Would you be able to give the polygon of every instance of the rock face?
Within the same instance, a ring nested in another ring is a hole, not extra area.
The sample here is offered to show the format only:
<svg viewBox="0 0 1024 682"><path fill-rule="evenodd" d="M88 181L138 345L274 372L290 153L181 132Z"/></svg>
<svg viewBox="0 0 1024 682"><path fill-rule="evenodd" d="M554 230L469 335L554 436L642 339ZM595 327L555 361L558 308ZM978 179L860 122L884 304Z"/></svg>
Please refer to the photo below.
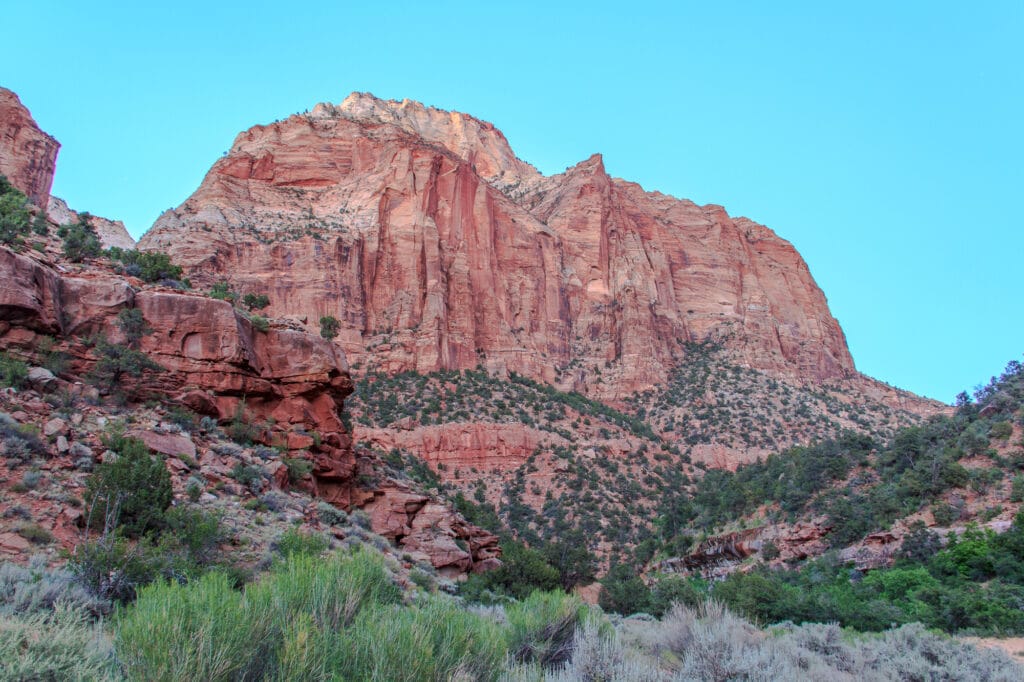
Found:
<svg viewBox="0 0 1024 682"><path fill-rule="evenodd" d="M103 248L118 247L124 249L134 249L136 244L127 231L122 221L111 220L97 216L92 216L91 224L97 235ZM48 219L59 225L76 222L78 218L77 212L71 210L63 199L51 196L46 207Z"/></svg>
<svg viewBox="0 0 1024 682"><path fill-rule="evenodd" d="M318 105L311 113L243 132L186 203L162 215L139 247L169 251L201 287L225 278L242 291L269 295L272 315L292 315L314 329L321 315L333 315L342 323L338 340L353 363L389 371L484 367L499 372L512 371L611 401L657 384L685 355L686 341L721 337L744 364L779 377L806 382L857 376L843 334L802 258L789 243L751 220L730 217L723 208L674 199L609 176L599 155L548 178L517 158L494 126L465 115L355 93L338 106Z"/></svg>
<svg viewBox="0 0 1024 682"><path fill-rule="evenodd" d="M366 506L370 511L374 529L427 560L448 576L493 566L500 554L496 537L466 522L462 516L432 498L392 484L367 489L358 482L359 454L353 449L350 435L340 418L345 399L353 390L346 359L338 347L317 335L278 324L261 331L229 303L199 295L157 288L137 291L126 278L80 265L76 273L59 272L51 265L0 246L0 348L31 359L45 337L57 338L58 348L69 356L67 373L82 377L95 364L95 356L81 339L99 333L115 344L128 342L116 321L119 313L129 308L140 311L148 329L138 348L163 369L139 380L124 375L119 388L139 397L158 397L185 405L226 424L240 418L252 424L257 440L293 451L292 456L311 459L313 466L307 487L310 492L339 507ZM155 451L170 456L196 457L196 448L188 436L142 430L131 431ZM41 429L46 436L63 436L69 428L65 421L54 418ZM37 372L30 378L37 383L56 382L58 378ZM397 523L394 509L403 509L405 523Z"/></svg>
<svg viewBox="0 0 1024 682"><path fill-rule="evenodd" d="M46 208L55 170L56 159L60 145L54 138L40 130L28 110L20 101L17 94L0 86L0 174L5 175L12 184L26 194L31 202L40 207Z"/></svg>

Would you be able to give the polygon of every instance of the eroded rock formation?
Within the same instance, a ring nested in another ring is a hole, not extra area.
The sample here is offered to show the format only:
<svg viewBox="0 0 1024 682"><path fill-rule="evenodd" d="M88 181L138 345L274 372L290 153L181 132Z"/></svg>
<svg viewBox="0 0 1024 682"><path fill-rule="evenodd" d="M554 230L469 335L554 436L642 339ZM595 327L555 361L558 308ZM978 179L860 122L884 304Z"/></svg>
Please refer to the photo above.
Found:
<svg viewBox="0 0 1024 682"><path fill-rule="evenodd" d="M10 90L0 87L0 175L5 175L14 186L26 193L32 203L42 208L46 208L55 170L56 159L60 146L56 139L40 130L27 108L21 102L17 95Z"/></svg>
<svg viewBox="0 0 1024 682"><path fill-rule="evenodd" d="M724 210L654 193L608 175L598 155L557 176L545 177L516 157L495 127L466 115L354 93L339 106L319 105L311 112L242 133L185 204L161 216L139 247L169 251L200 286L226 278L241 291L268 294L273 315L291 315L313 329L323 314L341 320L340 342L353 363L388 371L486 367L499 372L512 371L612 401L657 384L684 355L685 341L722 337L745 365L800 382L857 376L843 334L802 258L789 243L751 220L730 217Z"/></svg>

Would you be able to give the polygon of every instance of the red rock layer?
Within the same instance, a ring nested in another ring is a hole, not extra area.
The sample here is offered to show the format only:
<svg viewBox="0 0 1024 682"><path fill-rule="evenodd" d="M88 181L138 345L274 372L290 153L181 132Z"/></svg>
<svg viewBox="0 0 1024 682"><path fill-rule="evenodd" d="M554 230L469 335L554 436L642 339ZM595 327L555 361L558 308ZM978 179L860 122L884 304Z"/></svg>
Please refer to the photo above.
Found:
<svg viewBox="0 0 1024 682"><path fill-rule="evenodd" d="M198 412L227 421L241 415L258 427L258 439L282 445L314 460L309 491L339 507L367 506L372 511L373 529L430 560L439 569L451 575L493 566L500 553L496 537L468 523L458 513L426 496L395 485L385 485L368 490L358 484L358 458L340 418L345 398L353 390L345 356L335 345L318 336L279 325L260 332L229 303L197 295L162 289L136 290L126 278L82 267L76 275L60 273L51 265L0 247L0 349L13 349L31 358L43 336L57 337L72 356L73 372L82 376L94 360L82 338L99 334L118 344L126 342L115 319L123 309L139 309L150 331L141 339L140 350L164 369L135 385L126 377L121 388L174 399ZM176 437L140 433L155 450L176 453L189 451L182 442L163 442ZM404 509L409 527L397 526L391 509ZM413 497L419 507L407 509Z"/></svg>
<svg viewBox="0 0 1024 682"><path fill-rule="evenodd" d="M780 377L807 382L856 376L843 334L798 252L767 228L745 219L731 219L720 206L702 206L643 190L637 185L609 177L598 155L559 175L546 178L514 156L504 137L490 125L460 114L353 94L339 106L319 105L313 112L241 133L226 156L216 162L197 191L179 208L162 215L139 247L169 251L200 286L226 278L242 291L268 294L273 315L292 315L314 329L321 315L333 315L343 323L339 340L352 362L389 371L475 367L479 362L496 371L513 371L610 400L658 384L683 356L685 342L711 336L724 337L743 363Z"/></svg>
<svg viewBox="0 0 1024 682"><path fill-rule="evenodd" d="M57 155L60 145L54 138L40 130L27 108L22 104L16 94L0 86L0 175L5 175L12 184L25 193L36 206L46 208L53 179Z"/></svg>

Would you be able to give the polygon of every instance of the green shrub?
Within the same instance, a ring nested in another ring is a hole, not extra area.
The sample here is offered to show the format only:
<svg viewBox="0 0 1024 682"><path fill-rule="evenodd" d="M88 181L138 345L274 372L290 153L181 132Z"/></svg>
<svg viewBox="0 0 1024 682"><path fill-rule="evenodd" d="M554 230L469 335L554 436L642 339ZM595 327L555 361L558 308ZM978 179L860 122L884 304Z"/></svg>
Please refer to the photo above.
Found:
<svg viewBox="0 0 1024 682"><path fill-rule="evenodd" d="M259 435L260 432L258 428L251 424L246 415L245 400L240 401L230 424L225 429L226 435L232 440L240 445L251 445Z"/></svg>
<svg viewBox="0 0 1024 682"><path fill-rule="evenodd" d="M240 461L236 462L230 473L231 477L244 486L257 491L262 487L263 477L263 473L260 467L253 465L248 465Z"/></svg>
<svg viewBox="0 0 1024 682"><path fill-rule="evenodd" d="M62 604L49 613L42 612L29 615L6 616L0 619L0 680L77 680L94 682L121 679L116 673L110 644L99 623L90 623L87 614Z"/></svg>
<svg viewBox="0 0 1024 682"><path fill-rule="evenodd" d="M17 532L20 536L34 544L43 545L51 543L54 539L51 533L37 523L27 523L18 527Z"/></svg>
<svg viewBox="0 0 1024 682"><path fill-rule="evenodd" d="M149 334L153 331L144 318L142 311L137 308L126 309L120 311L117 316L117 323L126 337L129 347L136 348L139 342L145 335Z"/></svg>
<svg viewBox="0 0 1024 682"><path fill-rule="evenodd" d="M248 318L254 329L259 332L266 332L269 328L269 322L267 318L257 314L250 314Z"/></svg>
<svg viewBox="0 0 1024 682"><path fill-rule="evenodd" d="M138 589L152 582L161 572L158 562L147 552L143 544L132 544L128 540L113 533L107 533L97 540L78 544L69 558L68 569L75 577L76 583L98 600L128 602L134 600Z"/></svg>
<svg viewBox="0 0 1024 682"><path fill-rule="evenodd" d="M460 585L460 594L469 600L486 603L495 600L487 593L494 593L523 600L536 590L547 591L558 589L560 585L560 576L558 570L547 562L542 553L511 539L506 539L501 542L502 554L502 565L495 569L482 573L470 575L468 579Z"/></svg>
<svg viewBox="0 0 1024 682"><path fill-rule="evenodd" d="M100 241L91 224L91 216L87 213L78 213L78 222L63 225L58 228L58 236L63 239L63 251L66 258L73 262L80 262L86 259L98 257L102 251Z"/></svg>
<svg viewBox="0 0 1024 682"><path fill-rule="evenodd" d="M23 242L23 235L28 234L30 226L31 215L27 207L28 203L26 196L8 182L6 176L0 175L0 244L9 245L19 247Z"/></svg>
<svg viewBox="0 0 1024 682"><path fill-rule="evenodd" d="M275 549L282 557L290 557L294 555L303 556L319 556L328 549L330 543L324 535L317 533L307 533L295 528L291 528L283 533L274 544Z"/></svg>
<svg viewBox="0 0 1024 682"><path fill-rule="evenodd" d="M10 563L0 564L0 618L15 615L46 614L52 612L59 603L95 617L110 612L111 604L95 597L78 584L73 573L65 569L47 569L45 555L36 555L30 559L27 566Z"/></svg>
<svg viewBox="0 0 1024 682"><path fill-rule="evenodd" d="M139 536L147 532L162 529L166 526L165 511L171 504L173 493L169 473L162 460L153 456L145 443L137 439L114 435L105 443L119 455L115 461L100 463L88 480L85 500L91 523L94 527L107 527L119 526L130 536Z"/></svg>
<svg viewBox="0 0 1024 682"><path fill-rule="evenodd" d="M626 615L639 612L649 611L651 599L650 591L634 569L630 565L618 563L611 566L608 572L601 580L601 589L598 602L602 609Z"/></svg>
<svg viewBox="0 0 1024 682"><path fill-rule="evenodd" d="M306 459L285 457L281 459L286 466L290 483L295 484L299 482L308 475L310 474L313 468L313 463Z"/></svg>
<svg viewBox="0 0 1024 682"><path fill-rule="evenodd" d="M113 260L123 263L127 274L140 278L150 283L166 280L177 281L181 279L182 267L173 264L168 254L160 252L151 251L125 250L118 247L112 247L106 251L106 255Z"/></svg>
<svg viewBox="0 0 1024 682"><path fill-rule="evenodd" d="M28 382L28 368L27 364L11 356L5 352L0 352L0 386L19 388L24 388Z"/></svg>
<svg viewBox="0 0 1024 682"><path fill-rule="evenodd" d="M573 640L576 629L583 624L590 615L588 607L576 597L558 592L538 592L521 601L506 607L509 653L518 662L535 662L545 669L552 669L565 663L571 657Z"/></svg>
<svg viewBox="0 0 1024 682"><path fill-rule="evenodd" d="M115 624L118 658L129 679L163 682L198 680L258 679L256 674L262 665L260 639L253 639L260 627L253 622L253 614L244 609L242 594L236 591L226 575L214 571L187 585L159 582L141 589L135 604L120 615Z"/></svg>
<svg viewBox="0 0 1024 682"><path fill-rule="evenodd" d="M101 340L96 346L94 350L98 358L96 363L86 378L92 384L105 391L124 395L124 380L128 377L138 378L149 372L165 371L163 367L138 350L117 344L112 344Z"/></svg>
<svg viewBox="0 0 1024 682"><path fill-rule="evenodd" d="M423 680L495 680L502 670L507 646L500 628L493 620L460 609L452 600L442 597L432 597L415 606L403 608L374 606L364 610L333 647L328 667L340 674L341 679L416 682Z"/></svg>
<svg viewBox="0 0 1024 682"><path fill-rule="evenodd" d="M214 284L209 293L209 297L220 300L225 300L233 304L238 300L238 294L230 288L230 284L226 281L221 281Z"/></svg>
<svg viewBox="0 0 1024 682"><path fill-rule="evenodd" d="M267 307L270 302L268 296L261 294L246 293L243 299L243 304L251 311L260 310Z"/></svg>
<svg viewBox="0 0 1024 682"><path fill-rule="evenodd" d="M340 327L340 323L335 317L327 315L329 316L322 316L319 321L320 327L320 335L326 339L332 339L338 336Z"/></svg>

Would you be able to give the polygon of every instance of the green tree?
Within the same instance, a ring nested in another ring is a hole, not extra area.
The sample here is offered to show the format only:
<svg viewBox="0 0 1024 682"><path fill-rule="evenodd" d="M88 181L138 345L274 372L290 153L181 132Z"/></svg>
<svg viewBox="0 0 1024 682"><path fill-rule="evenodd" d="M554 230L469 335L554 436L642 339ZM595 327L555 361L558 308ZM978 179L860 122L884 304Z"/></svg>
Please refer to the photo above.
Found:
<svg viewBox="0 0 1024 682"><path fill-rule="evenodd" d="M246 293L243 299L243 303L250 311L261 310L267 307L270 302L268 296L264 294L260 294Z"/></svg>
<svg viewBox="0 0 1024 682"><path fill-rule="evenodd" d="M118 455L114 461L99 464L87 482L86 507L93 525L120 527L128 536L137 537L151 531L161 530L166 524L164 511L170 506L173 496L169 473L162 460L154 457L145 443L140 440L117 434L107 440L106 445Z"/></svg>
<svg viewBox="0 0 1024 682"><path fill-rule="evenodd" d="M58 234L63 240L63 249L65 257L74 262L80 262L88 258L97 258L102 251L100 242L91 223L91 216L88 212L78 213L78 222L62 225L58 230Z"/></svg>
<svg viewBox="0 0 1024 682"><path fill-rule="evenodd" d="M332 339L338 336L340 326L340 322L334 317L329 315L320 317L320 333L323 338L328 339Z"/></svg>
<svg viewBox="0 0 1024 682"><path fill-rule="evenodd" d="M6 176L0 175L0 243L9 245L22 243L22 235L27 234L30 226L31 216L27 206L27 199L25 195L9 183Z"/></svg>

